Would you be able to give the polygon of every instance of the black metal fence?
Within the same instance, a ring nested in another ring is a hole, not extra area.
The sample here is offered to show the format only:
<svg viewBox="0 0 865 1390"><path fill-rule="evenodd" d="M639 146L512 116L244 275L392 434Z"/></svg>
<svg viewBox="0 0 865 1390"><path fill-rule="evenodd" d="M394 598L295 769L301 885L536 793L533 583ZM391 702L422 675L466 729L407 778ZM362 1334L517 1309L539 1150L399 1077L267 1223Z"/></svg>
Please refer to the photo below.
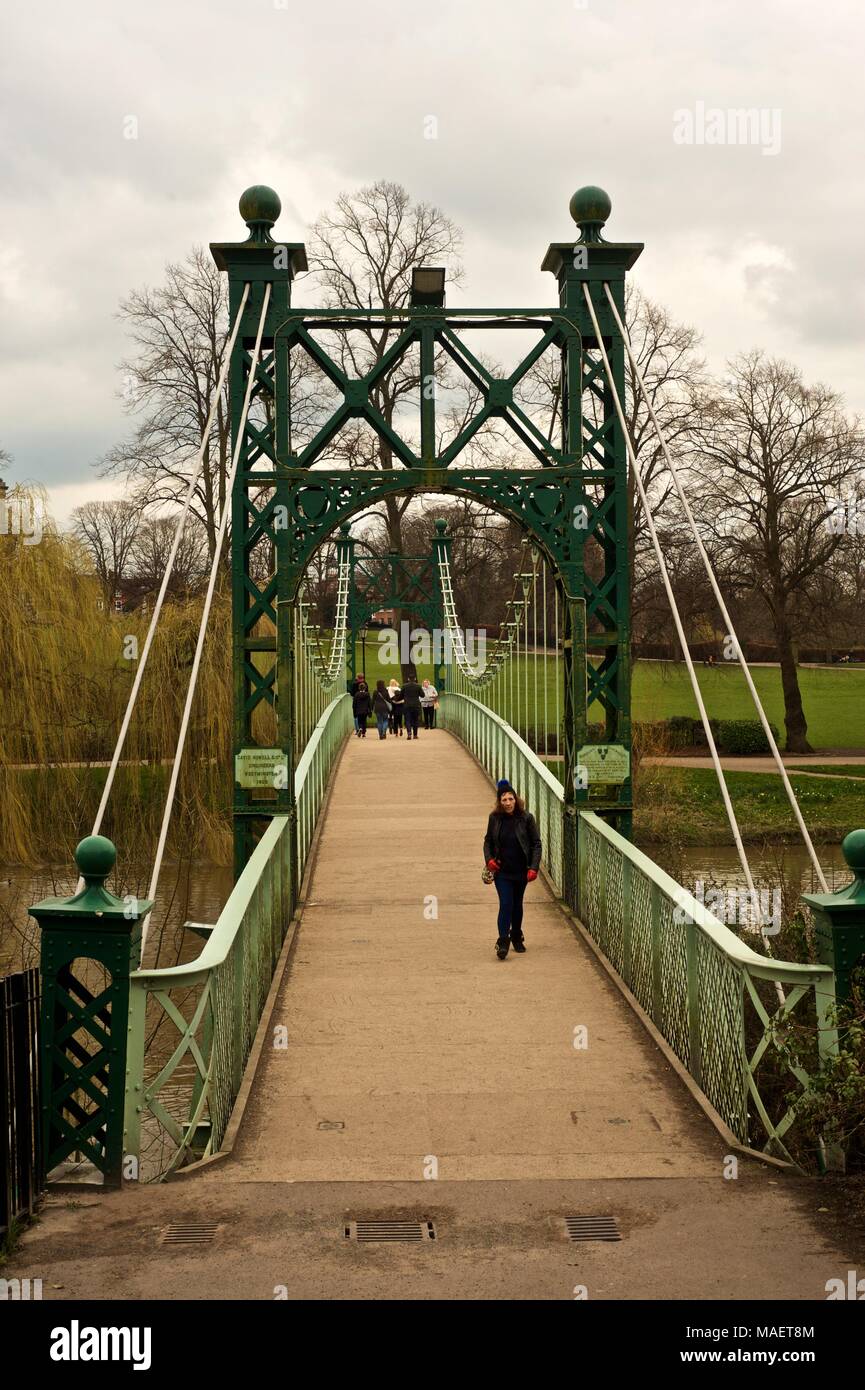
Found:
<svg viewBox="0 0 865 1390"><path fill-rule="evenodd" d="M17 1218L32 1213L41 1188L41 1123L40 1118L38 1036L40 999L40 980L38 967L0 979L0 1237Z"/></svg>

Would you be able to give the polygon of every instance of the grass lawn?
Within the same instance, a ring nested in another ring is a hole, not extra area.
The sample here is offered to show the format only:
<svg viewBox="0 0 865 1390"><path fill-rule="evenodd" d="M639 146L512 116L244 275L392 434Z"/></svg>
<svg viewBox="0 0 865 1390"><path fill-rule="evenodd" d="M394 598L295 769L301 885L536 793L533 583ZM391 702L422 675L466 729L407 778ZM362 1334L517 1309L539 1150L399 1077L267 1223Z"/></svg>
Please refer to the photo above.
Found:
<svg viewBox="0 0 865 1390"><path fill-rule="evenodd" d="M865 669L799 668L799 681L808 728L809 740L814 747L865 750ZM633 683L633 717L638 720L655 720L677 715L698 715L685 665L656 662L636 662ZM751 719L757 717L740 667L696 668L709 716L724 719ZM778 728L782 748L784 739L783 700L779 667L754 667L752 677L770 720Z"/></svg>
<svg viewBox="0 0 865 1390"><path fill-rule="evenodd" d="M865 750L865 668L807 668L798 671L810 742L815 748ZM527 711L530 724L535 724L535 689L538 693L538 725L556 728L556 664L552 658L539 658L536 663L530 653L527 660L521 656L514 659L514 680L499 678L501 692L495 707L517 728L525 724ZM684 664L638 661L633 669L632 714L635 720L649 722L680 715L697 716L698 712ZM757 717L739 666L696 667L709 717L724 719L753 719ZM771 722L778 727L782 749L785 735L780 670L776 667L754 667L752 675ZM369 682L401 676L398 667L380 665L377 635L369 635L366 644L366 675ZM601 723L604 715L597 702L589 709L589 721ZM418 677L434 679L433 667L420 664ZM361 647L357 645L357 670L363 670ZM543 704L546 683L546 712Z"/></svg>

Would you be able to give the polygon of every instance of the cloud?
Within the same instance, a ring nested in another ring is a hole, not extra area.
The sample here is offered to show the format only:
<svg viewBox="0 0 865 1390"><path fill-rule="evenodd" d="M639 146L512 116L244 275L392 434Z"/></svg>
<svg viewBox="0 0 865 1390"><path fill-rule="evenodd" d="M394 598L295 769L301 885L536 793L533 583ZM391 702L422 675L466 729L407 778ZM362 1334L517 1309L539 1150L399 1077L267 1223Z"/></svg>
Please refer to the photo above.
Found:
<svg viewBox="0 0 865 1390"><path fill-rule="evenodd" d="M747 0L663 6L592 0L582 9L568 0L438 0L435 6L406 5L395 0L327 0L316 6L273 0L151 0L147 6L92 0L84 10L49 0L36 10L20 7L7 17L2 76L0 306L0 443L15 454L14 475L92 483L92 463L129 427L117 402L115 364L126 350L116 305L133 287L160 282L163 266L197 244L243 236L236 198L249 183L270 182L283 198L282 237L296 240L339 192L382 177L401 180L416 197L437 203L465 230L466 283L455 303L551 305L555 283L538 269L548 242L572 236L567 201L577 185L598 181L614 198L608 237L647 242L635 276L644 289L702 332L710 365L755 344L799 362L807 378L832 381L863 409L861 247L865 189L849 172L858 168L863 17L858 4L837 0L829 27L820 8ZM673 113L700 102L711 108L779 110L782 136L779 154L767 159L754 145L676 145Z"/></svg>

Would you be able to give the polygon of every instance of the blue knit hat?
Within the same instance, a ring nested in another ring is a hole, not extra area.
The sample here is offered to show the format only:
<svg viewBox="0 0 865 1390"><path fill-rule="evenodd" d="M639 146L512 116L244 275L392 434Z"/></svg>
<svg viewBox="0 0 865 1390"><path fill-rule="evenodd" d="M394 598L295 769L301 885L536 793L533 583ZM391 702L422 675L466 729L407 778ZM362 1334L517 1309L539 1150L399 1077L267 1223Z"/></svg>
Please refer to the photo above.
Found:
<svg viewBox="0 0 865 1390"><path fill-rule="evenodd" d="M504 778L499 780L497 783L497 790L500 794L505 791L513 789L508 779Z"/></svg>

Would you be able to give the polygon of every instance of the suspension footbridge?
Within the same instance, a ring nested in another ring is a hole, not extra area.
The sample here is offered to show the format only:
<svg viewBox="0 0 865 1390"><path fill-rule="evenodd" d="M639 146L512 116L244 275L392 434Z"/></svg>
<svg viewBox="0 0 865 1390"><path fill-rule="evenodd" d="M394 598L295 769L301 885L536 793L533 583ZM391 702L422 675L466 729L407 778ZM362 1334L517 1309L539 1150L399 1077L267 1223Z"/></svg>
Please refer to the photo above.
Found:
<svg viewBox="0 0 865 1390"><path fill-rule="evenodd" d="M633 844L628 531L629 475L645 512L747 888L757 893L623 409L626 361L645 390L624 323L624 279L643 247L604 239L610 201L599 188L582 189L570 203L578 236L549 246L542 266L556 277L555 308L447 309L438 272L418 272L409 304L401 308L295 308L291 285L307 265L303 245L274 240L279 198L258 186L240 199L249 239L211 247L229 280L231 325L225 371L230 391L234 443L228 487L147 901L120 901L106 887L116 849L100 834L205 449L195 463L96 820L78 850L79 894L33 906L43 933L43 1115L46 1173L57 1181L85 1163L109 1187L138 1185L260 1183L717 1179L731 1156L791 1172L799 1104L838 1049L833 1010L864 943L847 936L827 884L665 439L645 395L670 477L681 501L821 887L810 903L823 925L819 965L776 958L757 918L745 934L734 933ZM160 913L159 882L176 787L229 519L233 601L235 887L216 923L196 926L202 949L184 965L158 969L147 962L148 926ZM524 549L500 631L479 661L464 637L475 615L460 613L448 524L434 522L426 555L365 557L352 523L389 497L463 497L519 524ZM351 740L356 638L374 610L414 611L443 640L431 669L439 695L438 725L415 742ZM529 889L526 956L497 962L491 890L480 881L482 831L496 779L508 777L540 825L544 875ZM474 392L475 408L445 442L432 389L445 363L459 370ZM383 442L383 467L334 468L328 449L340 430L359 419ZM523 402L519 385L546 352L561 364L555 407L545 430ZM381 382L401 360L416 362L417 420L397 421L381 412ZM528 334L531 345L508 375L496 375L474 343L480 331ZM524 464L470 466L472 440L491 422L515 437ZM309 566L329 546L334 615L326 630L310 622ZM301 358L329 385L334 402L310 425L296 396ZM844 842L853 873L865 872L865 833ZM842 1156L820 1141L820 1166L838 1166ZM84 966L104 968L104 988L94 988ZM335 350L359 337L368 356Z"/></svg>

